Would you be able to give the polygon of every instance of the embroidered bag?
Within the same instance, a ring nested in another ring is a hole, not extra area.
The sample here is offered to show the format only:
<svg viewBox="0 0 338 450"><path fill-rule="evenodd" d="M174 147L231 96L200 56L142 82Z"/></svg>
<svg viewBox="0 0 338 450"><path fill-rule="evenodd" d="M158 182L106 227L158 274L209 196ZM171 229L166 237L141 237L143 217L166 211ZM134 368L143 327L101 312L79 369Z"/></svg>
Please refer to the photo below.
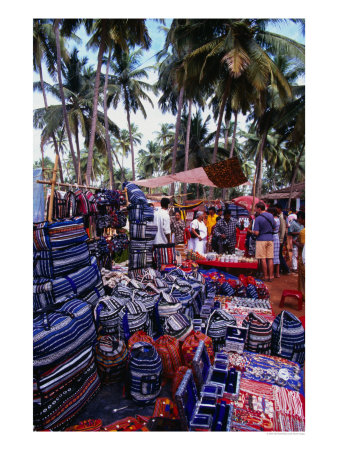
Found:
<svg viewBox="0 0 338 450"><path fill-rule="evenodd" d="M172 379L178 369L182 365L182 361L180 349L179 342L175 337L167 335L163 335L156 340L154 345L157 351L160 356L162 361L163 371L163 376L166 378Z"/></svg>
<svg viewBox="0 0 338 450"><path fill-rule="evenodd" d="M72 299L62 305L53 305L38 313L34 313L33 324L33 368L45 366L59 362L62 358L70 356L80 349L93 344L96 339L96 332L93 320L91 306L79 299Z"/></svg>
<svg viewBox="0 0 338 450"><path fill-rule="evenodd" d="M155 308L155 312L156 328L159 333L163 335L163 326L166 318L171 315L180 311L182 311L182 305L179 300L176 299L171 295L163 291L160 293L160 297L156 304Z"/></svg>
<svg viewBox="0 0 338 450"><path fill-rule="evenodd" d="M127 343L129 339L136 331L142 330L149 334L149 317L145 306L142 302L138 301L131 301L126 303L120 313L120 335Z"/></svg>
<svg viewBox="0 0 338 450"><path fill-rule="evenodd" d="M162 265L174 264L176 265L177 263L175 245L174 243L170 244L160 244L154 245L154 254L155 262L157 266L158 269L160 269Z"/></svg>
<svg viewBox="0 0 338 450"><path fill-rule="evenodd" d="M96 198L94 194L89 190L86 190L84 194L88 203L89 207L89 212L92 214L97 214L98 212L98 210Z"/></svg>
<svg viewBox="0 0 338 450"><path fill-rule="evenodd" d="M165 333L176 338L180 341L183 342L189 333L192 331L193 327L191 320L186 316L182 313L179 312L171 315L166 318L163 329Z"/></svg>
<svg viewBox="0 0 338 450"><path fill-rule="evenodd" d="M206 328L205 334L212 338L213 343L213 347L215 352L220 351L225 344L225 340L227 328L230 324L236 326L236 320L234 316L223 310L214 310L209 317Z"/></svg>
<svg viewBox="0 0 338 450"><path fill-rule="evenodd" d="M81 189L76 189L74 192L74 193L76 200L76 206L77 214L80 215L88 215L90 211L89 203L88 202L86 197L82 191Z"/></svg>
<svg viewBox="0 0 338 450"><path fill-rule="evenodd" d="M298 363L303 366L305 359L305 332L301 322L294 314L284 310L276 317L272 325L272 354Z"/></svg>
<svg viewBox="0 0 338 450"><path fill-rule="evenodd" d="M253 313L249 313L242 323L242 327L248 328L247 341L246 339L245 349L252 352L265 354L270 355L271 351L271 347L272 327L270 322L261 316L257 314Z"/></svg>
<svg viewBox="0 0 338 450"><path fill-rule="evenodd" d="M119 335L120 314L125 304L121 299L108 296L104 296L98 303L95 308L94 313L95 318L98 325L102 326L103 333L112 335L116 337Z"/></svg>
<svg viewBox="0 0 338 450"><path fill-rule="evenodd" d="M146 333L142 330L136 332L129 338L128 343L128 349L130 350L136 342L145 342L149 343L154 346L155 344L153 338Z"/></svg>
<svg viewBox="0 0 338 450"><path fill-rule="evenodd" d="M126 346L123 341L120 341L109 335L105 335L98 338L98 342L95 347L97 367L100 378L103 383L111 383L123 380L125 376L128 356L128 352Z"/></svg>
<svg viewBox="0 0 338 450"><path fill-rule="evenodd" d="M162 364L161 359L154 346L148 343L142 342L135 343L130 351L130 355L128 365L128 386L131 397L137 404L146 405L154 402L159 395L161 390L161 386Z"/></svg>
<svg viewBox="0 0 338 450"><path fill-rule="evenodd" d="M214 355L212 339L199 331L195 331L193 330L186 338L182 346L182 353L185 365L192 368L192 361L195 355L198 346L201 340L203 341L207 350L211 364L213 364L214 360Z"/></svg>

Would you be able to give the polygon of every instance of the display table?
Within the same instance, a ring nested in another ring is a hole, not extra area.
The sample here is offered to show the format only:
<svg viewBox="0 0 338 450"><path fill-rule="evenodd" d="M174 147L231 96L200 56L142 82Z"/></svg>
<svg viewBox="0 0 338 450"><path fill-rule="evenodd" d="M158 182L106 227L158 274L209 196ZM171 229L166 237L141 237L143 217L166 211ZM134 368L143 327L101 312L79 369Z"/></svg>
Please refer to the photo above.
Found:
<svg viewBox="0 0 338 450"><path fill-rule="evenodd" d="M228 262L213 261L205 260L196 260L195 262L200 265L218 268L231 269L238 269L242 271L256 271L258 267L258 262L249 263L239 262L238 263Z"/></svg>

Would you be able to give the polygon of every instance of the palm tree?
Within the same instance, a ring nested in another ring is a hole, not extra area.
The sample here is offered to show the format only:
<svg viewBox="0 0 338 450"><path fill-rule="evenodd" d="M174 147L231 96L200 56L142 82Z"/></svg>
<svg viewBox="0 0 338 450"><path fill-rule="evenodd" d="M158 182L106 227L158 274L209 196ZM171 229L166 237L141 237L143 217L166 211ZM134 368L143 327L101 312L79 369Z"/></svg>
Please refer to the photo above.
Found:
<svg viewBox="0 0 338 450"><path fill-rule="evenodd" d="M146 146L147 150L142 149L138 151L137 165L138 173L140 178L148 178L152 176L160 176L161 172L161 168L160 164L162 153L161 146L160 148L159 144L153 141L148 141Z"/></svg>
<svg viewBox="0 0 338 450"><path fill-rule="evenodd" d="M88 162L86 176L87 182L89 185L92 171L92 161L95 137L99 90L102 61L104 53L107 49L113 47L117 50L116 54L128 51L128 42L132 45L138 44L148 49L151 41L146 27L144 19L99 19L87 24L87 32L93 34L87 44L87 48L98 48L98 60L95 80L93 102L93 113L88 154L89 161ZM132 151L132 159L133 157L133 149Z"/></svg>
<svg viewBox="0 0 338 450"><path fill-rule="evenodd" d="M130 53L122 52L111 62L111 66L113 74L110 78L110 82L108 85L108 105L112 104L115 109L122 100L126 112L128 125L130 148L132 159L132 167L133 179L135 179L135 163L134 146L133 131L131 126L130 113L135 113L140 109L145 119L147 116L142 100L147 100L153 106L152 100L145 91L155 92L153 86L141 79L148 78L148 71L154 67L151 66L142 68L138 68L142 54L142 48L138 50Z"/></svg>
<svg viewBox="0 0 338 450"><path fill-rule="evenodd" d="M41 90L43 95L45 109L48 110L48 105L46 93L44 87L44 83L42 65L43 60L46 63L49 74L54 78L56 70L55 68L56 60L56 48L55 35L51 21L42 19L33 19L33 69L39 73ZM66 60L68 56L66 50L64 41L61 37L60 42L60 52L65 60ZM57 143L54 133L52 133L51 136L54 146L55 154L59 156L59 154ZM63 175L61 161L59 157L59 169L60 179L63 183ZM41 140L41 149L43 153L44 142Z"/></svg>

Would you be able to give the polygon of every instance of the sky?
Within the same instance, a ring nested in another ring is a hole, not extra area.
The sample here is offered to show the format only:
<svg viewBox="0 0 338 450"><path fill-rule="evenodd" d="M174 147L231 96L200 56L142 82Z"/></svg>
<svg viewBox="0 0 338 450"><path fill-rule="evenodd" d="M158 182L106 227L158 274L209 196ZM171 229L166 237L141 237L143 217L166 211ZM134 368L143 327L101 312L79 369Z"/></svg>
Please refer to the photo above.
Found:
<svg viewBox="0 0 338 450"><path fill-rule="evenodd" d="M144 148L149 140L154 140L156 136L154 132L159 130L161 122L175 123L176 117L169 113L163 114L157 105L158 98L152 93L148 93L153 103L154 107L151 106L149 102L144 102L147 115L145 119L140 111L135 114L131 113L131 121L137 125L139 132L143 135L141 145L136 146L136 157L139 149ZM151 47L148 51L144 51L141 61L140 67L152 66L156 61L156 53L162 49L165 41L165 34L161 28L161 23L154 20L146 20L149 34L152 40ZM70 52L76 46L79 50L79 57L87 56L89 66L97 67L97 52L85 49L88 37L82 26L76 34L82 39L82 44L69 43L68 48ZM301 43L304 43L304 37L301 32L299 25L288 22L288 24L274 25L270 26L269 31L275 32L289 37ZM111 107L108 112L109 118L113 121L121 128L127 129L126 113L121 105L114 111ZM40 130L33 130L33 161L37 160L41 158L40 144ZM33 108L37 108L44 107L42 95L40 92L34 92L33 97ZM213 118L211 110L207 107L202 114L204 120L210 113L211 117L209 125L209 131L215 131L217 125ZM157 75L154 71L150 71L147 82L151 84L157 81ZM245 117L239 114L238 123L238 127L242 129L246 129ZM52 146L45 147L45 154L54 160L54 154ZM49 94L47 97L49 105L57 104L58 100ZM54 84L53 80L49 77L46 70L43 71L45 81ZM131 168L131 156L125 162L126 167ZM165 19L165 26L170 27L172 19ZM39 81L39 77L37 73L33 73L33 77L34 81ZM193 115L197 110L193 105ZM105 68L103 65L102 71L104 74ZM80 146L83 141L80 138Z"/></svg>

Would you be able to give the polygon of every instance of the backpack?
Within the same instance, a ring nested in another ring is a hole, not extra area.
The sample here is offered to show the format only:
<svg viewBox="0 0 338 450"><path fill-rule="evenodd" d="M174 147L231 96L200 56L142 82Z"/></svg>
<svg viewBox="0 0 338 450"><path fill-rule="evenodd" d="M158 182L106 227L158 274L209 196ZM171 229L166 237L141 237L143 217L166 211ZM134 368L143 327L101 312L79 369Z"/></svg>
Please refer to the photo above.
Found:
<svg viewBox="0 0 338 450"><path fill-rule="evenodd" d="M139 331L135 332L130 338L128 341L128 349L130 350L136 342L144 342L149 343L154 346L155 346L154 339L142 330Z"/></svg>
<svg viewBox="0 0 338 450"><path fill-rule="evenodd" d="M272 325L272 354L298 363L303 366L305 359L305 332L301 322L295 315L287 311L282 311L275 319Z"/></svg>
<svg viewBox="0 0 338 450"><path fill-rule="evenodd" d="M87 199L81 189L76 189L74 192L75 197L76 201L76 210L78 215L88 215L90 211L90 207Z"/></svg>
<svg viewBox="0 0 338 450"><path fill-rule="evenodd" d="M167 335L163 335L155 341L155 347L162 360L163 374L164 377L171 379L173 378L178 369L182 364L181 354L180 350L179 341L175 337Z"/></svg>
<svg viewBox="0 0 338 450"><path fill-rule="evenodd" d="M112 335L116 337L119 335L120 313L123 308L125 303L120 299L109 296L104 296L98 303L95 308L94 313L96 319L96 323L101 326L104 334L108 334Z"/></svg>
<svg viewBox="0 0 338 450"><path fill-rule="evenodd" d="M154 402L159 395L161 390L161 386L162 364L161 359L154 346L148 343L142 342L138 342L133 345L130 351L128 366L128 372L127 385L131 397L137 404L146 405Z"/></svg>
<svg viewBox="0 0 338 450"><path fill-rule="evenodd" d="M66 203L65 199L61 197L61 193L55 189L54 194L52 217L54 219L63 219L67 216ZM47 206L46 210L49 211L50 200L50 196L49 194L47 201Z"/></svg>
<svg viewBox="0 0 338 450"><path fill-rule="evenodd" d="M206 328L205 334L212 338L213 343L213 347L215 352L220 351L225 344L226 333L228 325L237 325L235 317L223 310L214 310L209 317Z"/></svg>
<svg viewBox="0 0 338 450"><path fill-rule="evenodd" d="M166 317L167 317L182 310L182 305L179 300L178 300L171 295L163 291L160 293L160 297L155 306L155 315L156 325L157 331L161 334L163 334L163 327Z"/></svg>
<svg viewBox="0 0 338 450"><path fill-rule="evenodd" d="M109 335L105 335L98 338L98 341L95 347L97 367L101 381L106 384L120 381L124 379L127 364L128 354L127 348L123 341L120 341Z"/></svg>
<svg viewBox="0 0 338 450"><path fill-rule="evenodd" d="M149 334L149 316L146 307L142 302L134 300L136 301L129 301L120 312L120 335L128 342L129 338L137 331L142 330Z"/></svg>
<svg viewBox="0 0 338 450"><path fill-rule="evenodd" d="M252 352L265 354L270 355L271 351L271 347L272 327L270 322L264 318L254 313L249 313L242 323L242 327L248 328L247 341L246 339L245 349Z"/></svg>
<svg viewBox="0 0 338 450"><path fill-rule="evenodd" d="M141 189L138 186L131 182L127 182L123 184L123 188L127 189L128 198L130 203L145 204L149 203L145 195Z"/></svg>
<svg viewBox="0 0 338 450"><path fill-rule="evenodd" d="M192 361L195 355L198 346L201 340L203 341L207 350L211 364L213 364L214 360L214 356L213 345L212 339L199 331L192 331L187 337L184 342L182 346L182 353L185 365L191 368L192 366Z"/></svg>
<svg viewBox="0 0 338 450"><path fill-rule="evenodd" d="M193 327L191 319L182 313L178 312L171 315L166 318L163 329L165 334L167 334L176 338L180 341L183 342L188 334L192 331Z"/></svg>
<svg viewBox="0 0 338 450"><path fill-rule="evenodd" d="M70 356L84 347L93 345L96 339L96 332L93 319L91 306L79 299L74 299L68 301L61 305L52 305L39 312L33 314L33 367L38 368L57 363L67 356Z"/></svg>

